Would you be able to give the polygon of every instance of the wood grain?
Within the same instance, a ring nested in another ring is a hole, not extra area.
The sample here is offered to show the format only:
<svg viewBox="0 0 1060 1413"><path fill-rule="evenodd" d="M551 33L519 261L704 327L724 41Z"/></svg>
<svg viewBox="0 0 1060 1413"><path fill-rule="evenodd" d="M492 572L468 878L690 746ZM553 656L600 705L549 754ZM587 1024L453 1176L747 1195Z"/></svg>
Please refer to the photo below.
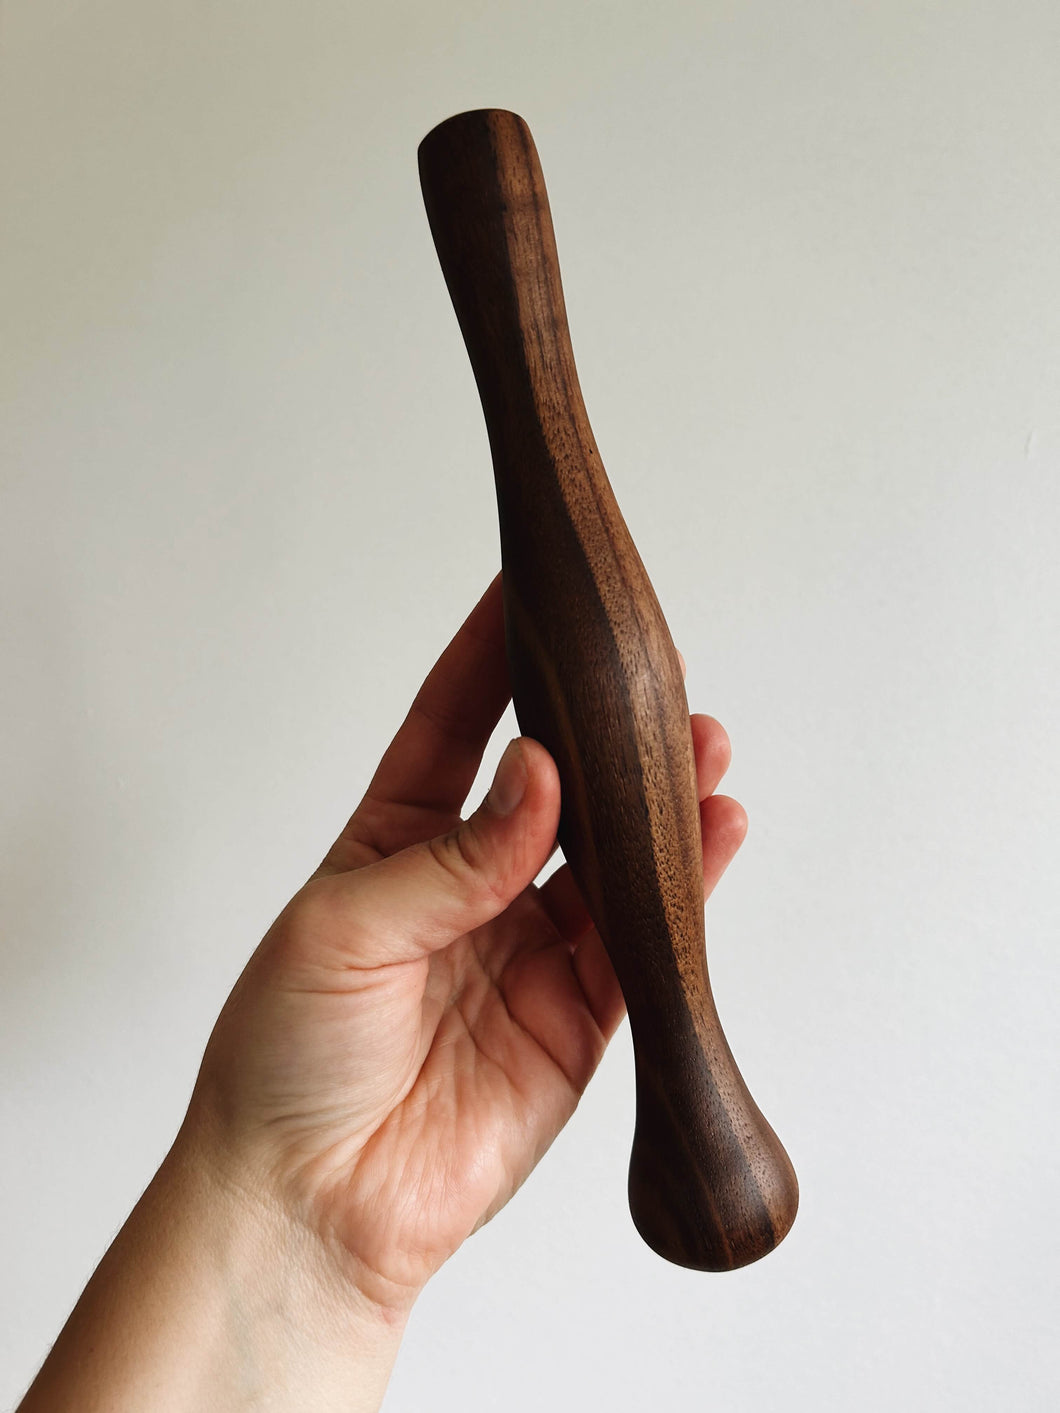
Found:
<svg viewBox="0 0 1060 1413"><path fill-rule="evenodd" d="M505 110L479 110L453 117L430 132L419 148L421 184L433 237L477 381L493 456L500 527L508 651L519 727L545 745L557 761L563 794L560 842L615 966L628 1007L636 1064L637 1116L629 1175L630 1213L646 1242L670 1261L698 1269L721 1270L742 1266L770 1251L795 1219L799 1188L787 1154L752 1099L737 1069L718 1021L706 970L701 843L694 757L681 669L664 617L607 479L583 404L568 329L550 209L535 146L525 122Z"/></svg>

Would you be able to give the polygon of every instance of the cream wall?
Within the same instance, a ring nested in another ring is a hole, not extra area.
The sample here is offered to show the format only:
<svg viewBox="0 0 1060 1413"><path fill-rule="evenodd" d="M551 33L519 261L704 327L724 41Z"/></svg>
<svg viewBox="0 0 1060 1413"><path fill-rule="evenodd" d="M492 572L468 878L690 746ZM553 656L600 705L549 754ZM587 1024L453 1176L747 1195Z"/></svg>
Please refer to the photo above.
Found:
<svg viewBox="0 0 1060 1413"><path fill-rule="evenodd" d="M707 915L721 1016L750 1085L790 1148L804 1191L797 1227L774 1257L728 1277L669 1268L636 1239L623 1195L634 1104L628 1030L623 1030L576 1117L516 1201L448 1265L417 1307L388 1401L390 1413L690 1410L1054 1410L1058 1405L1057 877L1060 398L1060 14L1051 0L571 4L6 0L0 22L2 364L0 1026L2 1088L0 1405L13 1406L102 1251L170 1143L215 1013L257 937L331 842L426 668L497 566L496 522L482 417L421 207L414 149L432 124L465 107L509 106L530 121L549 183L585 397L612 481L686 658L692 703L726 723L736 748L727 788L748 806L752 832Z"/></svg>

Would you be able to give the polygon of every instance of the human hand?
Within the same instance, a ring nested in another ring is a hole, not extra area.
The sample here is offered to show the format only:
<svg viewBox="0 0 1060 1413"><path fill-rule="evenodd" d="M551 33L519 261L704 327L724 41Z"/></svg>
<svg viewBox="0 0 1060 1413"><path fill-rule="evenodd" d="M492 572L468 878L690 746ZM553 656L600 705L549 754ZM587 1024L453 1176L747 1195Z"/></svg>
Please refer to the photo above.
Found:
<svg viewBox="0 0 1060 1413"><path fill-rule="evenodd" d="M412 1304L427 1278L517 1190L573 1111L625 1009L614 972L566 865L539 888L533 884L554 846L561 797L555 764L540 743L524 738L508 748L488 797L465 822L459 814L509 694L500 589L495 581L431 672L353 816L317 872L276 920L236 983L211 1036L185 1121L169 1154L97 1268L20 1407L21 1413L186 1413L204 1406L377 1413ZM709 717L691 717L701 803L705 892L709 895L742 840L746 821L739 804L713 793L730 759L726 733Z"/></svg>
<svg viewBox="0 0 1060 1413"><path fill-rule="evenodd" d="M554 848L561 790L554 762L541 744L524 737L508 747L488 796L467 820L460 814L490 736L509 699L500 587L496 579L429 675L360 804L320 868L273 924L231 994L210 1040L181 1139L231 1187L258 1196L309 1231L354 1290L381 1309L403 1317L432 1273L513 1195L569 1118L625 1011L611 964L566 864L538 888L533 882ZM711 717L691 717L701 804L705 888L708 896L742 841L747 821L739 804L714 792L730 760L727 736Z"/></svg>

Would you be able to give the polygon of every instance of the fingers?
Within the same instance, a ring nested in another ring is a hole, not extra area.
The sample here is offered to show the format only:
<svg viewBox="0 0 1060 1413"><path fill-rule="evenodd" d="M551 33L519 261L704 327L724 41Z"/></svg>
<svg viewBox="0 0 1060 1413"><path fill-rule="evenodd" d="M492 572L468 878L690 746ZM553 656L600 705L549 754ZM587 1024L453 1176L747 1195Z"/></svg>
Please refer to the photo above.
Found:
<svg viewBox="0 0 1060 1413"><path fill-rule="evenodd" d="M547 751L530 738L520 738L506 750L487 798L469 819L442 835L407 847L361 869L318 877L308 887L321 905L321 935L326 922L331 948L338 951L341 966L364 970L420 959L498 916L532 881L548 857L558 824L560 788L556 767Z"/></svg>
<svg viewBox="0 0 1060 1413"><path fill-rule="evenodd" d="M589 916L568 867L564 866L549 882L557 881L552 901L554 922L574 944L572 964L588 1005L604 1037L609 1040L625 1015L625 1004L620 985L605 947ZM747 829L746 813L738 802L728 797L714 795L702 802L700 809L703 840L704 897L709 897L742 843Z"/></svg>
<svg viewBox="0 0 1060 1413"><path fill-rule="evenodd" d="M702 714L694 714L689 718L696 764L698 795L701 802L716 790L731 762L731 746L725 729L715 718Z"/></svg>
<svg viewBox="0 0 1060 1413"><path fill-rule="evenodd" d="M700 811L703 857L704 897L709 898L740 847L746 835L748 824L746 812L736 799L720 795L712 795L701 803Z"/></svg>
<svg viewBox="0 0 1060 1413"><path fill-rule="evenodd" d="M605 1038L609 1039L625 1015L625 1005L615 972L568 865L557 870L539 890L541 900L556 928L573 947L572 964L592 1013ZM704 896L708 899L738 850L747 832L747 816L741 805L732 798L714 793L732 757L727 733L715 719L704 715L693 715L690 720L696 763L702 842Z"/></svg>
<svg viewBox="0 0 1060 1413"><path fill-rule="evenodd" d="M703 860L704 896L708 899L745 838L748 825L746 813L740 803L728 796L712 795L700 803L700 814ZM540 899L556 929L571 943L578 942L593 926L588 909L568 865L564 864L539 888Z"/></svg>
<svg viewBox="0 0 1060 1413"><path fill-rule="evenodd" d="M731 748L727 734L719 722L707 715L695 714L689 718L695 757L699 799L703 801L716 790L731 760ZM573 941L592 925L586 906L566 864L558 870L541 886L540 897L553 922L562 935ZM705 851L707 831L713 821L705 823L701 812Z"/></svg>
<svg viewBox="0 0 1060 1413"><path fill-rule="evenodd" d="M423 682L406 718L383 757L367 792L375 814L395 813L394 807L411 807L416 811L458 815L477 773L485 747L511 696L505 652L501 580L498 574Z"/></svg>

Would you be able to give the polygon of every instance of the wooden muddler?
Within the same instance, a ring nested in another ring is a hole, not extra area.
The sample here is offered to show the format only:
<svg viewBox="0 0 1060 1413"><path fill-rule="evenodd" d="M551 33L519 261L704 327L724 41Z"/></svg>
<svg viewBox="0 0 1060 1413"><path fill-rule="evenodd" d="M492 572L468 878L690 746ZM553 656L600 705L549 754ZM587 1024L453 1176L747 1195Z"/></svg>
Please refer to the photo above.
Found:
<svg viewBox="0 0 1060 1413"><path fill-rule="evenodd" d="M799 1193L790 1160L745 1087L720 1027L707 976L703 912L702 849L694 756L680 664L658 602L612 493L586 416L570 342L550 211L535 146L526 124L510 111L482 110L457 115L432 130L419 147L420 176L430 226L478 385L493 457L500 524L507 642L515 706L522 731L545 744L557 763L562 787L561 845L616 970L627 1004L635 1053L637 1114L629 1175L629 1201L634 1222L648 1244L667 1259L695 1269L728 1270L762 1257L782 1239L794 1219Z"/></svg>

